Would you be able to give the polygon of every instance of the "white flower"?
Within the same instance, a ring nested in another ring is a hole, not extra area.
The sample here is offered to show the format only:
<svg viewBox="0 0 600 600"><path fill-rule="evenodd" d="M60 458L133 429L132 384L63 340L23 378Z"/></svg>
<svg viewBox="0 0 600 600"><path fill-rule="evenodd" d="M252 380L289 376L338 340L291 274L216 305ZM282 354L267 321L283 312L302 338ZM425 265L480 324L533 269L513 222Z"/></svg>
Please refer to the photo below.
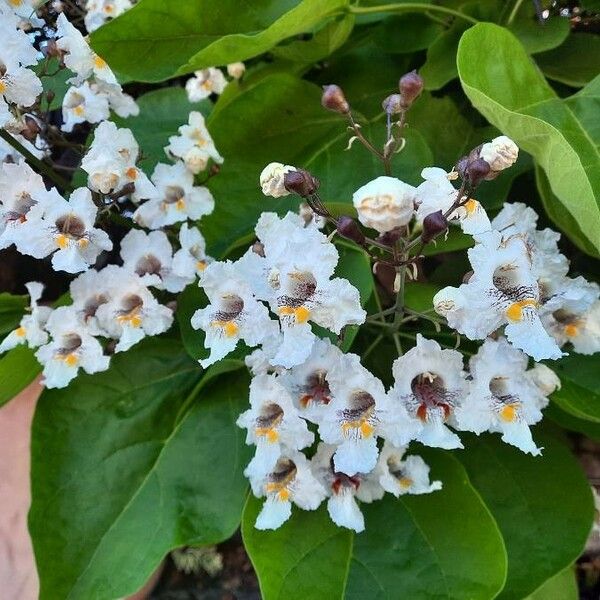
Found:
<svg viewBox="0 0 600 600"><path fill-rule="evenodd" d="M22 240L26 241L34 230L40 226L44 207L47 202L46 189L42 178L30 168L26 161L22 160L16 164L2 163L0 169L0 248L5 248L14 243L20 246Z"/></svg>
<svg viewBox="0 0 600 600"><path fill-rule="evenodd" d="M60 129L66 132L72 132L74 125L85 122L94 123L98 123L109 118L110 114L108 100L105 95L97 93L95 89L91 88L88 82L84 82L83 84L77 87L73 86L68 89L64 97L62 105L63 116L64 122Z"/></svg>
<svg viewBox="0 0 600 600"><path fill-rule="evenodd" d="M264 248L264 257L250 250L239 261L240 267L257 297L268 301L272 310L278 314L284 335L282 345L273 359L273 365L289 367L302 363L308 356L316 338L312 331L309 320L338 334L345 325L363 323L366 314L360 305L359 292L346 279L332 277L339 257L337 250L316 227L304 227L304 221L297 215L289 212L282 220L274 213L262 213L256 228L256 233Z"/></svg>
<svg viewBox="0 0 600 600"><path fill-rule="evenodd" d="M71 84L78 85L93 75L97 80L101 80L111 84L117 84L116 77L105 61L93 52L85 38L68 20L63 12L57 17L57 37L56 42L58 47L65 52L63 59L65 66L75 73L74 77L68 80Z"/></svg>
<svg viewBox="0 0 600 600"><path fill-rule="evenodd" d="M210 159L219 164L223 163L223 159L216 149L213 141L205 125L204 117L200 112L192 111L189 116L189 124L178 127L179 135L169 137L169 144L164 148L168 156L175 157L182 159L187 167L192 173L196 174L205 169Z"/></svg>
<svg viewBox="0 0 600 600"><path fill-rule="evenodd" d="M97 212L97 208L92 200L91 193L88 188L79 188L72 192L68 202L53 187L49 192L33 195L37 199L43 199L45 205L43 217L38 227L31 227L28 231L30 237L20 240L17 246L20 252L38 258L42 258L52 254L52 265L55 270L75 273L86 270L93 264L102 251L112 249L112 243L107 233L94 227Z"/></svg>
<svg viewBox="0 0 600 600"><path fill-rule="evenodd" d="M95 315L99 326L113 338L119 340L115 348L116 352L126 351L147 335L157 335L168 330L173 322L173 315L171 309L158 303L139 276L125 268L110 265L103 270L103 274L110 283L109 296L109 301L98 306Z"/></svg>
<svg viewBox="0 0 600 600"><path fill-rule="evenodd" d="M19 107L25 108L34 104L37 98L42 91L42 84L40 80L32 70L22 67L16 67L9 69L5 66L3 67L2 59L0 53L0 104L5 102L13 104ZM0 116L0 126L6 125L13 117Z"/></svg>
<svg viewBox="0 0 600 600"><path fill-rule="evenodd" d="M549 396L556 390L561 388L561 381L554 371L545 365L540 363L535 363L533 368L527 371L527 375L529 378L545 397Z"/></svg>
<svg viewBox="0 0 600 600"><path fill-rule="evenodd" d="M430 493L441 489L443 484L439 481L430 482L429 474L430 468L420 456L405 456L406 447L397 448L386 442L381 452L374 474L379 477L379 481L384 490L396 496L408 494L417 495Z"/></svg>
<svg viewBox="0 0 600 600"><path fill-rule="evenodd" d="M484 431L501 432L503 441L533 455L541 454L532 438L529 425L539 422L542 417L541 408L547 405L547 400L540 390L527 375L527 356L519 350L512 347L503 337L496 341L488 338L470 362L470 370L472 378L468 395L462 406L456 409L456 419L461 429L471 431L479 434Z"/></svg>
<svg viewBox="0 0 600 600"><path fill-rule="evenodd" d="M463 447L459 437L447 427L446 423L454 424L454 411L464 398L466 385L464 377L462 354L454 350L442 349L436 341L427 339L417 333L416 345L393 363L394 387L389 391L390 401L403 404L411 418L420 421L421 426L414 439L428 446L450 449ZM388 435L387 439L397 446L407 443L399 444Z"/></svg>
<svg viewBox="0 0 600 600"><path fill-rule="evenodd" d="M283 197L288 195L291 193L284 187L284 178L285 174L291 171L296 171L295 167L276 162L271 162L262 171L259 178L261 188L264 195L276 198Z"/></svg>
<svg viewBox="0 0 600 600"><path fill-rule="evenodd" d="M479 156L489 164L492 171L498 172L510 167L515 163L518 157L519 147L508 137L503 135L493 139L492 141L482 145Z"/></svg>
<svg viewBox="0 0 600 600"><path fill-rule="evenodd" d="M147 285L152 286L172 292L178 292L183 290L187 284L192 282L194 277L182 277L174 273L172 267L173 258L171 245L164 231L152 231L147 233L137 229L131 229L121 241L121 255L124 267L136 273Z"/></svg>
<svg viewBox="0 0 600 600"><path fill-rule="evenodd" d="M483 339L504 324L505 334L509 341L538 361L547 358L558 359L563 355L556 343L544 329L538 313L541 301L539 285L533 267L531 250L519 234L502 241L498 232L492 232L467 253L474 272L468 282L457 288L444 288L433 298L435 310L448 319L448 324L471 339Z"/></svg>
<svg viewBox="0 0 600 600"><path fill-rule="evenodd" d="M43 4L43 0L4 0L4 2L10 11L11 11L22 20L22 28L26 30L29 26L40 27L44 25L43 19L38 18L35 11Z"/></svg>
<svg viewBox="0 0 600 600"><path fill-rule="evenodd" d="M10 332L0 344L0 353L10 350L18 345L26 343L31 349L47 343L48 339L48 335L44 329L46 323L52 311L50 307L39 306L38 302L41 297L43 289L43 284L36 282L30 282L25 285L28 291L30 298L29 314L26 314L21 320L18 328Z"/></svg>
<svg viewBox="0 0 600 600"><path fill-rule="evenodd" d="M174 275L189 280L193 280L196 276L200 276L207 266L213 259L205 254L205 241L199 229L195 227L190 227L185 222L181 227L179 233L179 240L181 247L174 255L171 268Z"/></svg>
<svg viewBox="0 0 600 600"><path fill-rule="evenodd" d="M12 71L21 66L31 66L38 62L40 54L33 45L31 37L19 28L21 19L17 17L13 11L3 3L0 2L0 39L2 43L0 47L0 65L7 71Z"/></svg>
<svg viewBox="0 0 600 600"><path fill-rule="evenodd" d="M326 496L324 488L315 478L310 469L310 465L304 455L298 452L287 452L277 460L273 470L264 477L253 479L253 490L256 496L266 496L266 500L257 518L255 526L258 530L276 529L284 523L291 515L291 506L292 502L304 510L316 510Z"/></svg>
<svg viewBox="0 0 600 600"><path fill-rule="evenodd" d="M582 354L592 354L600 352L600 300L597 300L587 311L577 314L567 312L555 311L552 318L556 321L553 325L549 325L550 329L555 337L560 341L566 337L569 342L571 342L575 351ZM560 338L557 337L556 331L556 327L562 327L562 333Z"/></svg>
<svg viewBox="0 0 600 600"><path fill-rule="evenodd" d="M253 348L278 331L276 323L270 319L267 308L255 298L250 287L238 270L239 265L229 262L214 262L208 265L201 275L200 285L204 290L210 303L207 307L197 310L191 320L192 327L205 331L205 347L211 350L209 358L199 361L204 368L223 358L235 349L240 339Z"/></svg>
<svg viewBox="0 0 600 600"><path fill-rule="evenodd" d="M244 62L236 62L227 65L226 69L229 76L235 79L240 79L245 72L246 68Z"/></svg>
<svg viewBox="0 0 600 600"><path fill-rule="evenodd" d="M155 229L189 219L198 220L203 216L211 213L214 209L214 198L207 188L199 186L194 186L194 175L186 169L185 165L180 161L172 165L157 164L151 178L156 187L157 195L139 206L132 217L142 226Z"/></svg>
<svg viewBox="0 0 600 600"><path fill-rule="evenodd" d="M52 339L50 343L40 347L36 353L36 358L43 364L44 385L49 388L64 388L76 376L80 368L90 374L105 370L109 367L109 357L103 355L102 346L89 332L79 319L77 313L70 307L60 307L53 311L48 320L46 327Z"/></svg>
<svg viewBox="0 0 600 600"><path fill-rule="evenodd" d="M450 180L450 174L438 167L429 167L422 170L421 175L425 180L416 188L416 202L418 206L416 216L421 223L426 216L440 210L445 214L452 206L457 199L458 192ZM480 203L474 199L470 198L461 206L448 215L448 221L457 222L465 233L472 235L477 235L490 230L491 225L486 213Z"/></svg>
<svg viewBox="0 0 600 600"><path fill-rule="evenodd" d="M224 90L228 83L223 73L219 68L211 67L206 69L195 71L194 76L187 80L185 87L189 101L192 102L198 102L208 97L212 94L221 94Z"/></svg>
<svg viewBox="0 0 600 600"><path fill-rule="evenodd" d="M48 148L47 143L39 136L37 136L34 143L31 142L19 134L13 134L13 137L32 154L37 158L42 158L45 154ZM4 139L0 138L0 163L8 162L12 163L16 163L20 161L24 158L22 154L9 145ZM0 121L2 120L2 116L0 114Z"/></svg>
<svg viewBox="0 0 600 600"><path fill-rule="evenodd" d="M140 110L138 105L132 97L124 92L119 84L111 84L101 80L97 80L92 86L99 94L103 94L106 98L111 109L119 116L123 118L139 115Z"/></svg>
<svg viewBox="0 0 600 600"><path fill-rule="evenodd" d="M118 16L133 6L131 0L88 0L85 5L86 13L84 21L86 28L90 33L96 30L108 20Z"/></svg>
<svg viewBox="0 0 600 600"><path fill-rule="evenodd" d="M80 321L84 323L91 334L106 337L111 337L102 327L99 322L97 316L97 311L100 306L109 302L111 298L111 292L113 284L111 278L117 271L114 266L97 271L93 269L84 272L72 281L69 289L72 301L72 309L77 312Z"/></svg>
<svg viewBox="0 0 600 600"><path fill-rule="evenodd" d="M332 457L336 449L335 446L319 443L316 453L311 462L312 471L315 477L323 486L329 498L327 505L329 515L334 523L341 527L351 529L358 533L365 529L364 518L355 498L362 484L363 478L359 475L349 476L343 473L336 472L333 463Z"/></svg>
<svg viewBox="0 0 600 600"><path fill-rule="evenodd" d="M291 397L274 375L260 375L253 378L250 387L250 408L239 416L236 423L239 427L247 429L246 444L256 444L256 454L245 470L245 475L251 479L263 477L273 470L277 461L285 451L300 450L311 445L314 439L314 434L309 431L305 422L299 415L297 410L293 405Z"/></svg>
<svg viewBox="0 0 600 600"><path fill-rule="evenodd" d="M416 190L413 186L407 184L396 178L387 176L381 176L360 187L353 195L353 204L357 211L360 222L367 227L375 229L381 234L409 223L413 215Z"/></svg>

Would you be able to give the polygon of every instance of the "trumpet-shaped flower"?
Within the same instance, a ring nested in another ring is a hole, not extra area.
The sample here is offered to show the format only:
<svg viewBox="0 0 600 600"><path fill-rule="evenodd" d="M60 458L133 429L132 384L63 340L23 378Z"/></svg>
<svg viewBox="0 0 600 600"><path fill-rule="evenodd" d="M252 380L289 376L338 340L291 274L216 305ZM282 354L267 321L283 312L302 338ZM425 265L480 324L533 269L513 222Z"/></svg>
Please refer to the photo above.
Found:
<svg viewBox="0 0 600 600"><path fill-rule="evenodd" d="M200 276L207 266L213 259L205 254L205 241L199 229L195 227L190 227L185 222L181 227L179 233L179 240L181 247L173 256L172 271L174 275L189 280L193 280L196 276Z"/></svg>
<svg viewBox="0 0 600 600"><path fill-rule="evenodd" d="M20 22L20 18L13 12L12 8L0 2L0 38L2 42L0 49L0 65L7 71L12 71L21 66L28 66L35 65L39 59L39 51L33 46L31 37L19 28Z"/></svg>
<svg viewBox="0 0 600 600"><path fill-rule="evenodd" d="M71 282L69 289L72 301L72 307L92 335L110 337L109 333L105 331L98 320L97 313L100 306L109 302L111 298L113 283L110 278L121 269L111 266L98 271L90 269L82 273Z"/></svg>
<svg viewBox="0 0 600 600"><path fill-rule="evenodd" d="M88 0L85 4L86 14L84 20L86 28L90 33L94 31L109 20L118 16L133 6L131 0Z"/></svg>
<svg viewBox="0 0 600 600"><path fill-rule="evenodd" d="M19 107L25 108L34 104L37 98L42 91L42 85L40 80L32 70L24 67L15 67L11 69L7 68L3 63L1 53L0 54L0 104L4 105L13 104ZM0 126L4 126L12 120L12 116L6 109L0 112Z"/></svg>
<svg viewBox="0 0 600 600"><path fill-rule="evenodd" d="M198 102L208 97L212 94L221 94L224 90L228 83L223 72L219 69L214 67L210 67L206 69L195 71L194 76L187 80L185 87L189 101L192 102Z"/></svg>
<svg viewBox="0 0 600 600"><path fill-rule="evenodd" d="M62 108L64 122L60 129L66 132L71 132L74 126L83 122L98 123L109 118L110 112L108 100L106 96L98 93L87 81L79 86L73 86L68 89L63 99Z"/></svg>

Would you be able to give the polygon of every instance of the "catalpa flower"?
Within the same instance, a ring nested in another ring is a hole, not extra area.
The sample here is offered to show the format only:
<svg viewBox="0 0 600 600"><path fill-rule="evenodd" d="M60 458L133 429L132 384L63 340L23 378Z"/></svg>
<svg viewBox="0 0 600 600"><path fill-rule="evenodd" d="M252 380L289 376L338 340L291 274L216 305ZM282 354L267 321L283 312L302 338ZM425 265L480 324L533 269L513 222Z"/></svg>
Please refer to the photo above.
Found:
<svg viewBox="0 0 600 600"><path fill-rule="evenodd" d="M52 312L51 308L38 305L43 289L43 284L36 282L30 282L25 285L28 291L30 298L29 314L26 314L21 320L18 328L10 332L0 344L0 353L4 352L22 344L27 344L31 349L47 343L48 339L48 335L44 328L49 317Z"/></svg>
<svg viewBox="0 0 600 600"><path fill-rule="evenodd" d="M192 102L198 102L208 97L212 94L221 94L224 90L228 83L223 73L220 69L213 67L201 70L195 72L193 77L187 80L185 87L189 101Z"/></svg>
<svg viewBox="0 0 600 600"><path fill-rule="evenodd" d="M239 427L247 429L246 443L256 445L256 454L244 472L248 478L260 478L271 472L284 452L289 451L300 450L312 444L315 436L308 429L306 423L299 415L297 410L293 405L291 397L274 375L260 375L253 378L250 387L250 408L239 416L236 423Z"/></svg>
<svg viewBox="0 0 600 600"><path fill-rule="evenodd" d="M164 231L154 231L147 233L141 230L131 229L121 241L121 256L124 268L128 269L136 273L147 285L173 292L178 292L182 290L192 281L194 277L182 277L174 273L172 267L173 260L172 247Z"/></svg>
<svg viewBox="0 0 600 600"><path fill-rule="evenodd" d="M133 215L133 219L141 225L153 229L159 228L189 219L198 220L203 216L211 213L214 209L214 198L207 188L199 186L194 186L194 176L180 161L172 165L157 164L151 178L157 190L157 195L139 206Z"/></svg>
<svg viewBox="0 0 600 600"><path fill-rule="evenodd" d="M95 316L99 326L118 342L115 348L116 352L126 351L148 335L157 335L168 330L173 322L173 313L169 308L160 304L148 289L142 278L125 268L111 265L103 269L103 274L110 282L109 301L99 304L96 308Z"/></svg>
<svg viewBox="0 0 600 600"><path fill-rule="evenodd" d="M415 439L428 446L450 449L463 447L459 437L447 427L446 423L454 424L454 411L464 397L466 385L463 364L462 354L454 350L442 349L436 341L427 339L417 333L416 346L394 361L392 369L395 381L389 394L391 402L396 402L404 406L412 419L420 423ZM387 438L397 446L404 445L406 441L399 444L388 434Z"/></svg>
<svg viewBox="0 0 600 600"><path fill-rule="evenodd" d="M75 125L86 122L93 123L98 123L109 118L110 112L108 100L106 96L98 93L88 82L84 82L79 86L73 86L68 89L63 99L62 110L64 122L60 129L66 132L71 132Z"/></svg>
<svg viewBox="0 0 600 600"><path fill-rule="evenodd" d="M490 142L483 144L478 155L489 164L492 171L497 173L512 166L517 161L519 149L513 140L503 135L495 138Z"/></svg>
<svg viewBox="0 0 600 600"><path fill-rule="evenodd" d="M279 317L283 333L283 343L273 359L273 364L288 367L300 364L308 357L316 338L309 323L313 322L338 334L345 325L363 323L366 314L360 305L359 292L346 279L332 277L338 258L337 250L317 228L312 226L306 227L298 215L289 212L282 220L275 213L262 213L256 228L257 237L263 245L264 257L250 250L239 261L240 266L258 298L268 301L272 309Z"/></svg>
<svg viewBox="0 0 600 600"><path fill-rule="evenodd" d="M270 319L267 308L257 300L238 268L238 264L228 262L214 262L208 265L201 275L200 285L204 290L210 303L207 307L196 311L191 320L192 327L205 331L205 347L211 350L209 358L199 361L204 368L223 358L237 347L238 341L243 340L248 346L253 347L277 332L277 324Z"/></svg>
<svg viewBox="0 0 600 600"><path fill-rule="evenodd" d="M448 324L471 339L483 339L505 324L505 334L509 341L538 361L547 358L558 359L563 355L556 343L545 330L539 316L541 298L539 286L533 267L531 250L519 234L503 240L497 232L492 232L483 238L481 242L467 252L474 272L468 282L458 288L446 287L434 296L434 309L448 320Z"/></svg>
<svg viewBox="0 0 600 600"><path fill-rule="evenodd" d="M179 233L179 240L181 248L174 254L171 268L174 275L191 281L197 276L200 276L207 266L213 259L205 254L205 241L199 229L195 227L190 227L185 222L181 227Z"/></svg>
<svg viewBox="0 0 600 600"><path fill-rule="evenodd" d="M90 33L96 30L107 21L118 16L133 6L131 0L88 0L85 4L86 14L84 20L86 28Z"/></svg>
<svg viewBox="0 0 600 600"><path fill-rule="evenodd" d="M99 307L110 302L113 284L112 277L121 270L111 265L99 271L90 269L82 273L71 282L69 289L72 301L72 309L77 313L79 318L86 326L91 335L110 337L98 321L97 312Z"/></svg>
<svg viewBox="0 0 600 600"><path fill-rule="evenodd" d="M17 67L9 68L2 60L2 51L0 51L0 126L4 126L12 120L12 115L8 112L7 105L10 104L25 108L34 104L37 98L42 91L42 85L40 80L32 70L22 67Z"/></svg>
<svg viewBox="0 0 600 600"><path fill-rule="evenodd" d="M51 342L40 347L35 356L43 366L44 385L49 388L65 388L71 380L76 377L80 368L90 374L105 370L109 367L109 356L104 356L102 346L90 333L71 307L59 307L53 311L48 320L46 328L50 335Z"/></svg>
<svg viewBox="0 0 600 600"><path fill-rule="evenodd" d="M19 251L37 258L42 258L52 254L52 265L55 270L75 273L86 270L93 264L102 251L112 249L112 243L107 233L94 227L97 212L97 208L92 200L91 193L87 188L79 188L73 191L68 201L61 197L54 187L51 191L33 194L40 203L45 205L43 217L38 226L28 228L28 240L21 240L18 245Z"/></svg>
<svg viewBox="0 0 600 600"><path fill-rule="evenodd" d="M524 353L510 345L503 337L496 341L488 338L475 356L470 359L470 370L472 378L468 396L464 402L456 411L456 418L460 428L479 434L484 431L501 432L503 441L533 455L541 454L532 438L529 425L536 423L542 419L541 409L547 405L548 401L527 374L528 357Z"/></svg>
<svg viewBox="0 0 600 600"><path fill-rule="evenodd" d="M23 29L27 29L31 26L40 27L44 25L43 19L38 18L35 11L44 3L43 0L3 0L9 10L11 10L23 22L21 24Z"/></svg>
<svg viewBox="0 0 600 600"><path fill-rule="evenodd" d="M34 65L38 62L40 55L37 49L33 46L31 38L23 31L19 27L21 19L15 14L13 10L4 4L0 2L0 38L2 42L0 49L0 63L6 71L12 71L21 66L29 66Z"/></svg>
<svg viewBox="0 0 600 600"><path fill-rule="evenodd" d="M441 489L443 484L439 481L430 482L429 467L421 457L412 455L405 457L406 447L397 448L386 441L380 454L374 475L379 477L379 482L383 489L397 497L401 495L410 494L414 495L427 494Z"/></svg>
<svg viewBox="0 0 600 600"><path fill-rule="evenodd" d="M260 530L276 529L291 517L292 502L304 510L315 510L326 497L326 493L322 485L316 480L311 471L309 462L301 452L287 452L278 459L274 467L267 475L260 478L250 478L254 494L258 497L267 497L256 520L255 527Z"/></svg>
<svg viewBox="0 0 600 600"><path fill-rule="evenodd" d="M438 167L429 167L422 170L421 175L425 181L416 188L417 219L420 223L430 214L441 210L444 215L452 206L457 199L458 191L451 183L451 174ZM477 200L469 198L463 205L453 211L448 217L449 222L456 222L466 234L475 235L490 231L492 227L485 211Z"/></svg>
<svg viewBox="0 0 600 600"><path fill-rule="evenodd" d="M170 136L168 145L165 149L167 155L181 159L192 173L197 174L205 169L210 159L219 164L223 163L223 159L216 149L213 141L205 125L204 117L200 112L192 111L189 116L189 124L179 127L179 136Z"/></svg>
<svg viewBox="0 0 600 600"><path fill-rule="evenodd" d="M291 193L285 188L284 181L285 174L296 170L295 167L276 162L271 162L262 171L259 178L262 193L266 196L277 198L286 196Z"/></svg>

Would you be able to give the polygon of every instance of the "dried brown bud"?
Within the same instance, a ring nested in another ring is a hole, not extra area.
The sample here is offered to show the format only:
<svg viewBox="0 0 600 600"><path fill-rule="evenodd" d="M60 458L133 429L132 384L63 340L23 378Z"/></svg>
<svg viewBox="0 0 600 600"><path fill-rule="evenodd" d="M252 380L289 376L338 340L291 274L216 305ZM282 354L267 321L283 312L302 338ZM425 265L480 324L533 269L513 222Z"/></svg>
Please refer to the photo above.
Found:
<svg viewBox="0 0 600 600"><path fill-rule="evenodd" d="M478 186L489 174L491 170L490 166L484 159L478 158L468 163L464 171L465 173L465 177L472 187Z"/></svg>
<svg viewBox="0 0 600 600"><path fill-rule="evenodd" d="M54 99L56 95L54 91L52 90L48 90L46 93L46 97L48 104L51 104Z"/></svg>
<svg viewBox="0 0 600 600"><path fill-rule="evenodd" d="M40 128L36 120L29 116L26 116L24 122L25 120L25 125L21 133L22 136L29 141L34 142L40 131Z"/></svg>
<svg viewBox="0 0 600 600"><path fill-rule="evenodd" d="M396 114L404 110L401 94L391 94L384 99L382 103L382 107L384 111L388 114Z"/></svg>
<svg viewBox="0 0 600 600"><path fill-rule="evenodd" d="M399 81L399 88L403 106L405 109L411 106L414 101L422 92L424 85L424 79L414 70L402 76Z"/></svg>
<svg viewBox="0 0 600 600"><path fill-rule="evenodd" d="M448 222L441 210L436 211L436 212L428 214L423 221L423 231L421 235L421 241L426 244L448 229Z"/></svg>
<svg viewBox="0 0 600 600"><path fill-rule="evenodd" d="M56 40L52 39L47 42L47 44L43 48L43 52L45 56L50 57L61 57L63 53L61 49L57 46Z"/></svg>
<svg viewBox="0 0 600 600"><path fill-rule="evenodd" d="M321 103L324 108L343 114L347 114L350 110L350 106L345 97L343 90L337 85L332 84L330 85L323 86L323 91Z"/></svg>
<svg viewBox="0 0 600 600"><path fill-rule="evenodd" d="M284 176L284 185L285 189L292 193L295 193L302 197L312 196L318 189L320 184L318 179L314 177L306 170L299 169L299 170L287 172Z"/></svg>
<svg viewBox="0 0 600 600"><path fill-rule="evenodd" d="M365 242L365 236L355 220L348 216L341 216L337 222L337 230L338 234L345 238L350 240L361 246L363 246Z"/></svg>
<svg viewBox="0 0 600 600"><path fill-rule="evenodd" d="M252 252L264 258L265 256L264 248L264 244L260 241L256 241L252 246Z"/></svg>

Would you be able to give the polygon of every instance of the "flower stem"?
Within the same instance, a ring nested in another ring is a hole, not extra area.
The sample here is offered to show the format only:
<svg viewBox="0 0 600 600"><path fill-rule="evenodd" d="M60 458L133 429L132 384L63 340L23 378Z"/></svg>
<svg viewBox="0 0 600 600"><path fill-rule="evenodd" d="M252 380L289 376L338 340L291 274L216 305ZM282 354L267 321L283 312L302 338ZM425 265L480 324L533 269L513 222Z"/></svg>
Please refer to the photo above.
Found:
<svg viewBox="0 0 600 600"><path fill-rule="evenodd" d="M478 20L464 13L443 6L425 3L413 2L407 2L405 3L396 3L384 5L368 6L349 5L348 11L353 14L364 14L386 12L409 12L413 11L422 12L437 12L442 13L462 19L476 25Z"/></svg>

